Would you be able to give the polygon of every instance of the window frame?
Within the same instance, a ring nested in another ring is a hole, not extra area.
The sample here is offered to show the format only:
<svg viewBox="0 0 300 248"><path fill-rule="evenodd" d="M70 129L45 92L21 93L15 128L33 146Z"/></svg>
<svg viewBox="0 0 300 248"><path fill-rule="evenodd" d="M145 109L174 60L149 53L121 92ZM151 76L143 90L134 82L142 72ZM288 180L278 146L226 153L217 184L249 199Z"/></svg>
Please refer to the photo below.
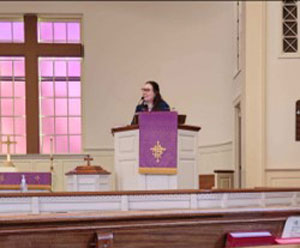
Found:
<svg viewBox="0 0 300 248"><path fill-rule="evenodd" d="M26 100L25 104L26 114L26 145L27 149L26 154L41 154L40 149L40 115L39 100L40 96L39 91L39 80L38 59L41 57L84 57L84 48L82 40L82 31L80 31L80 43L40 43L38 39L38 26L39 18L45 18L44 15L32 14L25 14L21 16L19 14L18 17L23 19L24 25L24 43L15 43L11 42L5 43L0 43L0 57L15 57L20 56L25 57L25 75L30 75L25 77L26 91L25 96ZM57 19L60 20L66 19L70 20L70 16L65 18L51 16L52 21ZM13 15L9 16L0 16L1 20L7 20L14 17ZM78 18L78 20L76 15L76 21L79 21L82 28L82 17ZM82 114L81 112L81 129L82 129ZM81 138L81 151L83 143ZM81 110L82 112L82 101L81 99ZM82 139L82 131L81 132L81 137Z"/></svg>

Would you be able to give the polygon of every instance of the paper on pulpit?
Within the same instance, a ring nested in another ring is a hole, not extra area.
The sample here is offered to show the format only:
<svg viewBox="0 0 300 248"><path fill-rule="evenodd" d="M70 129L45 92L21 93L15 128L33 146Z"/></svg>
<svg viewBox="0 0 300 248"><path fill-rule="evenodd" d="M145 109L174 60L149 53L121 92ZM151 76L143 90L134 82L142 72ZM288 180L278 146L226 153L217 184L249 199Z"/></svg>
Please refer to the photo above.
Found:
<svg viewBox="0 0 300 248"><path fill-rule="evenodd" d="M292 216L288 218L285 224L284 229L282 234L282 238L300 238L300 216Z"/></svg>

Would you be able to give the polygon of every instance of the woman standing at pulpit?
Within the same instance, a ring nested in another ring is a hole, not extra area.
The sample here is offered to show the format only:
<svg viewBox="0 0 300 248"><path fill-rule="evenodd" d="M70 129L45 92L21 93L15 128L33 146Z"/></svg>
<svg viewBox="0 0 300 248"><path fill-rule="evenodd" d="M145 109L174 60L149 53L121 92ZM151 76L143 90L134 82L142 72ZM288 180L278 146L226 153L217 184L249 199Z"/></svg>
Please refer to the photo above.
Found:
<svg viewBox="0 0 300 248"><path fill-rule="evenodd" d="M158 83L154 81L147 81L144 85L142 89L142 96L140 101L135 110L135 114L131 124L137 124L137 113L142 112L163 111L170 111L170 107L169 106L163 99L160 93L160 89Z"/></svg>
<svg viewBox="0 0 300 248"><path fill-rule="evenodd" d="M142 97L140 102L137 106L135 112L142 112L161 111L170 111L170 107L169 106L162 98L160 91L159 84L154 81L147 81L143 87L142 90Z"/></svg>

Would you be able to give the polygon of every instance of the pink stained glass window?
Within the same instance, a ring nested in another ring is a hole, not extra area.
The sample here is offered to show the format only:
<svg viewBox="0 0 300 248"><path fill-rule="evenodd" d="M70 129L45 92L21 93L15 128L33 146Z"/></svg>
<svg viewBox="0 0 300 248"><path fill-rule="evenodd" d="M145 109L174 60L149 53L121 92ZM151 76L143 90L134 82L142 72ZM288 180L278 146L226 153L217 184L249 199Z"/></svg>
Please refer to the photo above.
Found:
<svg viewBox="0 0 300 248"><path fill-rule="evenodd" d="M25 82L14 82L14 93L15 97L25 97Z"/></svg>
<svg viewBox="0 0 300 248"><path fill-rule="evenodd" d="M69 115L81 115L81 106L80 99L69 99Z"/></svg>
<svg viewBox="0 0 300 248"><path fill-rule="evenodd" d="M54 133L54 118L43 118L42 121L42 130L43 134L48 135L53 135Z"/></svg>
<svg viewBox="0 0 300 248"><path fill-rule="evenodd" d="M26 149L26 144L25 140L26 135L25 108L25 82L20 80L24 80L24 58L18 57L0 57L0 71L4 72L0 74L0 135L3 141L7 139L7 135L11 135L11 140L16 140L18 143L12 147L11 153L25 153ZM5 150L1 150L2 154Z"/></svg>
<svg viewBox="0 0 300 248"><path fill-rule="evenodd" d="M12 97L13 95L13 83L11 82L1 82L1 97Z"/></svg>
<svg viewBox="0 0 300 248"><path fill-rule="evenodd" d="M68 114L67 107L67 99L56 99L55 102L55 111L57 116L66 116Z"/></svg>
<svg viewBox="0 0 300 248"><path fill-rule="evenodd" d="M51 142L50 140L52 136L45 136L41 138L43 139L42 140L41 144L43 153L50 153L51 149ZM53 153L55 150L55 144L54 139L52 144L53 148Z"/></svg>
<svg viewBox="0 0 300 248"><path fill-rule="evenodd" d="M13 100L11 99L2 99L1 102L1 114L4 116L12 116L13 114Z"/></svg>
<svg viewBox="0 0 300 248"><path fill-rule="evenodd" d="M80 61L69 61L68 64L68 76L71 77L80 77L81 73L81 66Z"/></svg>
<svg viewBox="0 0 300 248"><path fill-rule="evenodd" d="M54 41L58 43L66 43L67 37L67 26L65 22L55 22L54 25Z"/></svg>
<svg viewBox="0 0 300 248"><path fill-rule="evenodd" d="M55 153L77 153L81 151L81 84L80 80L81 70L81 62L79 58L40 58L40 66L46 61L51 61L53 70L54 72L52 76L47 76L40 72L40 89L41 93L40 97L42 110L41 123L42 126L41 147L42 154L49 152L49 137L53 137L55 145ZM53 114L51 112L43 110L45 101L51 101L51 107L53 105L54 109ZM71 142L80 142L77 144L71 144Z"/></svg>
<svg viewBox="0 0 300 248"><path fill-rule="evenodd" d="M81 132L81 118L74 117L70 117L72 118L69 118L69 133L72 134L80 134Z"/></svg>
<svg viewBox="0 0 300 248"><path fill-rule="evenodd" d="M0 60L0 76L11 76L13 75L12 68L12 61L10 60Z"/></svg>
<svg viewBox="0 0 300 248"><path fill-rule="evenodd" d="M51 115L54 115L54 100L52 99L42 99L42 105L41 103L42 112L41 110L42 114L43 115L47 116Z"/></svg>
<svg viewBox="0 0 300 248"><path fill-rule="evenodd" d="M41 22L40 25L39 30L40 36L40 40L41 42L52 43L53 41L53 23L51 22Z"/></svg>
<svg viewBox="0 0 300 248"><path fill-rule="evenodd" d="M24 42L24 23L22 22L14 22L13 25L13 41L16 42Z"/></svg>
<svg viewBox="0 0 300 248"><path fill-rule="evenodd" d="M26 125L25 120L25 118L15 118L15 134L18 135L25 135L26 130L25 129Z"/></svg>
<svg viewBox="0 0 300 248"><path fill-rule="evenodd" d="M70 136L70 152L73 153L80 153L81 151L81 136L77 135L79 136Z"/></svg>
<svg viewBox="0 0 300 248"><path fill-rule="evenodd" d="M0 36L0 42L11 42L13 41L12 36L12 22L0 22L0 31L1 29Z"/></svg>
<svg viewBox="0 0 300 248"><path fill-rule="evenodd" d="M18 116L24 116L25 114L25 99L15 99L14 104L14 114Z"/></svg>
<svg viewBox="0 0 300 248"><path fill-rule="evenodd" d="M58 97L67 97L67 83L65 82L55 82L55 96Z"/></svg>
<svg viewBox="0 0 300 248"><path fill-rule="evenodd" d="M56 134L66 134L68 133L67 122L68 124L67 119L67 118L56 118L55 122Z"/></svg>
<svg viewBox="0 0 300 248"><path fill-rule="evenodd" d="M69 43L79 43L80 41L80 23L76 23L72 22L71 23L67 23L67 38Z"/></svg>
<svg viewBox="0 0 300 248"><path fill-rule="evenodd" d="M58 77L66 77L67 75L66 61L55 61L55 76Z"/></svg>
<svg viewBox="0 0 300 248"><path fill-rule="evenodd" d="M49 82L45 81L46 82L42 82L41 85L41 96L44 97L52 97L54 96L53 91L53 82Z"/></svg>
<svg viewBox="0 0 300 248"><path fill-rule="evenodd" d="M39 30L39 42L44 43L80 43L81 37L80 32L81 34L81 25L79 21L58 21L60 22L54 21L40 21L38 26Z"/></svg>
<svg viewBox="0 0 300 248"><path fill-rule="evenodd" d="M68 136L56 136L55 141L55 152L60 153L66 153L70 152L68 150Z"/></svg>
<svg viewBox="0 0 300 248"><path fill-rule="evenodd" d="M2 154L6 154L7 152L7 145L3 144L2 143L1 148ZM4 136L2 137L1 138L2 141L6 141L6 137Z"/></svg>
<svg viewBox="0 0 300 248"><path fill-rule="evenodd" d="M24 42L24 23L19 21L11 21L1 22L0 20L0 42L18 43L23 42Z"/></svg>
<svg viewBox="0 0 300 248"><path fill-rule="evenodd" d="M16 60L18 61L14 61L13 66L14 72L14 76L17 77L24 77L25 75L25 70L24 61L22 60Z"/></svg>
<svg viewBox="0 0 300 248"><path fill-rule="evenodd" d="M9 133L9 135L13 134L13 118L9 118L3 117L1 119L1 130L2 134L8 135Z"/></svg>
<svg viewBox="0 0 300 248"><path fill-rule="evenodd" d="M68 87L69 97L80 97L81 95L81 91L80 82L69 82L68 85L69 89Z"/></svg>
<svg viewBox="0 0 300 248"><path fill-rule="evenodd" d="M26 153L26 137L22 136L24 137L20 136L22 137L19 136L17 136L16 135L15 140L17 143L15 148L15 152L21 154L22 154Z"/></svg>
<svg viewBox="0 0 300 248"><path fill-rule="evenodd" d="M53 61L45 60L41 60L39 68L40 68L40 75L43 77L49 77L53 76Z"/></svg>

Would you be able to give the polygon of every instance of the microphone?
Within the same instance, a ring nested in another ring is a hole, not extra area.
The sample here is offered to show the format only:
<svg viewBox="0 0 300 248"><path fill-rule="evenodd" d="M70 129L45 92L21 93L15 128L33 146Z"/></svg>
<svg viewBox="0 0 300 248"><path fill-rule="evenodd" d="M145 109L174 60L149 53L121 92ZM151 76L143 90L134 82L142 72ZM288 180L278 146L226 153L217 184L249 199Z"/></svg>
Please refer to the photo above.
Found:
<svg viewBox="0 0 300 248"><path fill-rule="evenodd" d="M144 97L142 96L139 102L139 105L142 105L142 109L143 113L144 111L148 111L148 106L146 102L144 101Z"/></svg>
<svg viewBox="0 0 300 248"><path fill-rule="evenodd" d="M144 104L144 97L142 96L139 101L138 104L139 105Z"/></svg>

